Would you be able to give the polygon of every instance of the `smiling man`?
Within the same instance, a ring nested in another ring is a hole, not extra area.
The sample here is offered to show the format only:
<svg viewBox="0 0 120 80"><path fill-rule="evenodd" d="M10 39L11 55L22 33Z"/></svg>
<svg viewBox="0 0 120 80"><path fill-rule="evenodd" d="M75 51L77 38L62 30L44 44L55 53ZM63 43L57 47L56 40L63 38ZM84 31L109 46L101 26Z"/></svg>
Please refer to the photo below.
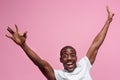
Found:
<svg viewBox="0 0 120 80"><path fill-rule="evenodd" d="M60 53L60 60L64 67L64 70L54 70L56 78L58 79L56 80L92 80L89 73L90 69L92 66L87 56L83 57L79 62L77 62L77 58L75 49L73 47L69 46L64 46L66 47L63 47Z"/></svg>
<svg viewBox="0 0 120 80"><path fill-rule="evenodd" d="M7 30L11 33L12 36L5 35L7 36L7 37L11 39L24 50L26 54L40 70L48 80L92 80L92 79L89 73L92 66L94 62L99 49L105 38L110 24L114 15L109 9L107 6L106 8L108 15L107 22L106 20L105 24L101 30L95 38L92 43L85 57L84 57L79 61L77 63L77 58L75 49L74 48L70 46L66 46L61 49L60 54L60 62L63 64L64 70L54 70L48 62L44 60L35 53L26 43L26 38L27 38L26 34L27 34L26 32L22 35L19 34L19 31L17 26L15 24L16 30L17 31L13 31L9 26Z"/></svg>
<svg viewBox="0 0 120 80"><path fill-rule="evenodd" d="M89 60L86 56L82 58L79 62L77 62L77 58L75 49L73 47L69 46L64 46L66 47L62 48L60 55L61 55L60 60L62 64L63 62L64 70L55 70L55 75L57 79L58 80L92 80L89 74L89 71L91 67L92 67L90 62L89 61Z"/></svg>
<svg viewBox="0 0 120 80"><path fill-rule="evenodd" d="M73 70L78 66L76 65L77 59L76 53L75 49L70 46L67 46L65 47L61 50L60 55L61 56L60 59L61 63L63 63L64 69L68 71L69 72L75 71Z"/></svg>

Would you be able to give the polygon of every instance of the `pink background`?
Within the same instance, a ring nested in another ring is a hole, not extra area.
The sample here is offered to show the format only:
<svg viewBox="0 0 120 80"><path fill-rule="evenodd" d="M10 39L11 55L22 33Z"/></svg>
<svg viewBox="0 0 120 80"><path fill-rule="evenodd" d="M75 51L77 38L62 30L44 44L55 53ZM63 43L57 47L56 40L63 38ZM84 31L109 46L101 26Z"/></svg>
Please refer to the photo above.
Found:
<svg viewBox="0 0 120 80"><path fill-rule="evenodd" d="M5 33L10 35L8 31L6 30L8 25L9 26L15 30L14 24L17 24L19 27L20 33L23 33L24 31L28 31L28 35L27 42L30 47L41 57L46 60L51 64L53 68L58 69L63 69L62 65L59 61L59 53L62 47L66 45L70 45L74 47L76 50L78 54L78 59L85 55L96 34L98 33L103 26L107 18L106 5L109 5L111 11L115 13L115 15L113 21L110 26L107 36L103 44L100 49L95 62L91 71L91 73L93 80L120 80L120 75L119 77L120 71L120 57L119 59L120 53L120 49L119 45L120 37L119 38L120 32L120 0L50 0L0 0L0 80L46 80L46 79L39 70L30 60L25 54L22 49L18 46L11 40L5 37Z"/></svg>

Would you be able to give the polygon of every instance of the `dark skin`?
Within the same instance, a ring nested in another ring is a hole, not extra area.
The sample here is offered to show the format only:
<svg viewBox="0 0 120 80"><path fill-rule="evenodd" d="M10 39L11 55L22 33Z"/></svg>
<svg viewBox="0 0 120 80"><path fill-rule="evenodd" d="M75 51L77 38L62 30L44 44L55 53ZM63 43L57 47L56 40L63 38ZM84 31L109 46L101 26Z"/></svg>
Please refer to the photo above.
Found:
<svg viewBox="0 0 120 80"><path fill-rule="evenodd" d="M15 24L16 30L17 31L15 31L9 27L7 29L10 33L12 36L5 35L7 36L7 37L11 39L18 45L23 49L26 54L32 61L40 70L48 80L56 80L55 78L54 71L50 64L46 61L44 60L39 56L27 45L26 40L27 36L27 32L23 33L23 35L20 34L18 28L17 24L16 26ZM94 62L99 49L104 40L108 30L110 24L114 15L110 10L108 6L106 8L108 15L108 17L105 23L105 24L101 30L97 35L93 41L89 49L88 50L86 55L90 61L91 64L95 63ZM64 69L65 69L69 72L75 71L73 70L77 67L76 66L77 59L75 51L70 48L69 48L67 49L66 49L64 53L61 55L60 60L62 64L63 62Z"/></svg>
<svg viewBox="0 0 120 80"><path fill-rule="evenodd" d="M77 59L76 52L74 48L70 46L65 46L61 51L61 55L60 60L62 64L63 62L64 69L68 71L69 72L75 71L73 70L78 66L76 65Z"/></svg>

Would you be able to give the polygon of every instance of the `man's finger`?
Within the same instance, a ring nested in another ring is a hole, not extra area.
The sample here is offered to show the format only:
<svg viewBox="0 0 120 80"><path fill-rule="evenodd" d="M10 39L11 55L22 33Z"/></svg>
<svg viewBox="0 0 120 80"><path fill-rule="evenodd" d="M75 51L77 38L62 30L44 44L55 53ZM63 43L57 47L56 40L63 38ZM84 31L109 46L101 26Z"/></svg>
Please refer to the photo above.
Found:
<svg viewBox="0 0 120 80"><path fill-rule="evenodd" d="M12 39L12 37L7 35L4 35L7 37L11 39Z"/></svg>
<svg viewBox="0 0 120 80"><path fill-rule="evenodd" d="M108 13L109 11L108 6L106 6L106 9Z"/></svg>
<svg viewBox="0 0 120 80"><path fill-rule="evenodd" d="M16 31L17 33L18 31L18 27L15 23Z"/></svg>
<svg viewBox="0 0 120 80"><path fill-rule="evenodd" d="M23 36L26 38L27 38L27 32L24 32Z"/></svg>
<svg viewBox="0 0 120 80"><path fill-rule="evenodd" d="M9 27L6 29L12 34L14 34L14 31Z"/></svg>

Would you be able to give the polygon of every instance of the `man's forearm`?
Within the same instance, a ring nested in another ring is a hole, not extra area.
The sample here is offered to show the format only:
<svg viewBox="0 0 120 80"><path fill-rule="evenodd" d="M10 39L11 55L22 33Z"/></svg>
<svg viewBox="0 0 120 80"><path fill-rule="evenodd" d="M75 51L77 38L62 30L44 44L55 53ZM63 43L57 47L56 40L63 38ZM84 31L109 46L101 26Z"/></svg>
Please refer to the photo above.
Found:
<svg viewBox="0 0 120 80"><path fill-rule="evenodd" d="M42 64L43 60L30 48L25 42L22 46L21 44L21 47L29 58L33 61L34 64L38 66L40 64Z"/></svg>
<svg viewBox="0 0 120 80"><path fill-rule="evenodd" d="M93 42L93 44L95 44L97 48L99 48L103 42L105 38L109 27L111 22L111 20L107 19L107 21L106 21L104 26L95 38Z"/></svg>
<svg viewBox="0 0 120 80"><path fill-rule="evenodd" d="M31 59L36 66L38 66L38 67L42 73L46 76L46 78L50 80L54 80L55 76L54 78L54 72L52 68L49 64L49 63L42 59L31 49L30 48L27 44L23 44L21 47L25 52L27 56Z"/></svg>
<svg viewBox="0 0 120 80"><path fill-rule="evenodd" d="M93 41L92 44L89 49L87 53L87 55L92 65L94 62L99 48L103 42L105 38L109 27L111 22L108 18L107 21L106 20L105 24L101 30L97 35Z"/></svg>

